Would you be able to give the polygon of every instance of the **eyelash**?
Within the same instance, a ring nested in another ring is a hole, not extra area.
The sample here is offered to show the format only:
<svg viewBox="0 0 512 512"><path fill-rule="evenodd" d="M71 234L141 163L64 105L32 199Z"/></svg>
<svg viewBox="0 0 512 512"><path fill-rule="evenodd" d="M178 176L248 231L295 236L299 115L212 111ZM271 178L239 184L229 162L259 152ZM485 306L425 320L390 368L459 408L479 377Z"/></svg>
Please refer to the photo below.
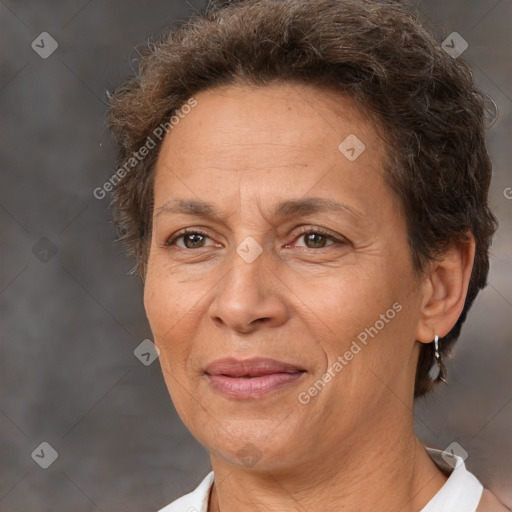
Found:
<svg viewBox="0 0 512 512"><path fill-rule="evenodd" d="M319 234L336 243L346 244L348 242L338 239L326 231L320 228L305 228L299 232L297 236L297 239L305 235L312 234ZM210 238L208 234L200 229L194 228L186 228L178 233L167 241L164 246L173 246L177 240L187 235L192 234L198 234L207 238ZM326 249L331 246L325 246L327 247L315 248L311 248L305 247L305 249L317 251L321 249ZM183 250L195 250L186 248ZM180 250L184 248L179 247ZM200 250L203 247L199 247Z"/></svg>

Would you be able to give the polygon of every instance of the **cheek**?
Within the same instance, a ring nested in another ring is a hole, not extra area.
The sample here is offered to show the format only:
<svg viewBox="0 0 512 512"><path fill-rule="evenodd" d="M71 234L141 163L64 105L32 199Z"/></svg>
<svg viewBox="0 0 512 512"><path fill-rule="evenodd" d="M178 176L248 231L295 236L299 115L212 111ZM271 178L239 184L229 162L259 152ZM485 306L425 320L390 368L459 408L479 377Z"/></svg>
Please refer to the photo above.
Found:
<svg viewBox="0 0 512 512"><path fill-rule="evenodd" d="M153 273L148 273L144 290L144 305L146 314L152 331L155 338L155 342L158 342L167 322L168 316L174 316L176 312L174 306L169 297L165 292L166 288L166 283L160 279L156 278Z"/></svg>
<svg viewBox="0 0 512 512"><path fill-rule="evenodd" d="M154 256L150 258L150 262L146 279L144 291L144 304L147 316L155 335L162 335L162 333L170 329L182 319L186 312L192 308L195 300L197 301L194 295L194 287L180 281L180 273L173 268L165 261L165 257Z"/></svg>
<svg viewBox="0 0 512 512"><path fill-rule="evenodd" d="M190 350L190 343L185 342L193 337L185 331L186 326L183 320L190 307L182 299L180 290L177 290L172 276L150 270L147 274L144 291L144 306L153 336L153 341L160 350L159 361L164 379L170 396L181 418L186 422L190 406L184 386L187 381L185 374L187 356Z"/></svg>
<svg viewBox="0 0 512 512"><path fill-rule="evenodd" d="M379 318L379 314L385 312L392 304L393 293L384 281L382 274L367 267L359 271L347 269L325 282L323 287L315 293L314 307L323 317L325 322L335 334L344 334L343 338L347 339L347 335L355 336L362 330L375 322Z"/></svg>
<svg viewBox="0 0 512 512"><path fill-rule="evenodd" d="M363 272L347 272L329 284L325 283L321 293L315 293L315 310L324 324L327 335L322 340L321 345L327 356L329 367L342 357L343 372L354 375L360 372L392 366L400 359L399 351L403 350L400 340L408 337L403 335L411 328L405 324L404 290L400 290L400 282L389 277L394 274L387 272L384 266L377 268L366 266Z"/></svg>
<svg viewBox="0 0 512 512"><path fill-rule="evenodd" d="M168 361L178 359L178 351L184 348L182 343L172 343L172 340L177 339L179 330L183 328L184 324L183 320L190 308L185 295L180 290L172 276L163 272L154 271L154 265L147 275L144 291L144 305L147 318L156 344L161 352L160 358L162 363L167 365ZM176 352L171 359L170 352Z"/></svg>

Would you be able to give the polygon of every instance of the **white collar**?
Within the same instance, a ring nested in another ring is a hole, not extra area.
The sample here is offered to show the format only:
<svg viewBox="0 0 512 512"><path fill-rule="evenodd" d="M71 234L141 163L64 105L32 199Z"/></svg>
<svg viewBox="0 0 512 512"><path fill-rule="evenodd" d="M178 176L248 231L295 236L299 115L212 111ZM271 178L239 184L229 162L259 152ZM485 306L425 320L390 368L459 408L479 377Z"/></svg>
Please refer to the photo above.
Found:
<svg viewBox="0 0 512 512"><path fill-rule="evenodd" d="M475 512L482 497L483 487L476 477L466 469L463 459L457 455L439 450L426 447L427 451L438 467L451 471L450 475L444 485L420 512ZM447 463L446 458L450 458L453 462Z"/></svg>
<svg viewBox="0 0 512 512"><path fill-rule="evenodd" d="M426 447L427 451L437 466L451 472L447 480L443 486L420 512L476 512L483 491L483 487L476 477L466 469L463 458L455 455L444 453L445 457L453 457L456 462L448 464L443 457L443 451ZM209 497L214 480L214 474L212 470L191 493L187 494L163 508L158 512L208 512Z"/></svg>

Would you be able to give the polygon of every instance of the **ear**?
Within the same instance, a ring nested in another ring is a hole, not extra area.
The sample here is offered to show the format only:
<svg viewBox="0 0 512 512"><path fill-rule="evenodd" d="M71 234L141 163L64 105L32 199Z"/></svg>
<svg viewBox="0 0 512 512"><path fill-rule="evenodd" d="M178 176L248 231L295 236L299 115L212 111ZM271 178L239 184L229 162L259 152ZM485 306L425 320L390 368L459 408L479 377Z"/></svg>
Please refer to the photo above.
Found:
<svg viewBox="0 0 512 512"><path fill-rule="evenodd" d="M473 235L468 232L466 241L453 244L439 259L432 263L429 273L422 284L422 298L420 315L415 338L422 343L430 343L436 334L441 338L447 335L457 321L463 309L473 266L475 251L475 241Z"/></svg>

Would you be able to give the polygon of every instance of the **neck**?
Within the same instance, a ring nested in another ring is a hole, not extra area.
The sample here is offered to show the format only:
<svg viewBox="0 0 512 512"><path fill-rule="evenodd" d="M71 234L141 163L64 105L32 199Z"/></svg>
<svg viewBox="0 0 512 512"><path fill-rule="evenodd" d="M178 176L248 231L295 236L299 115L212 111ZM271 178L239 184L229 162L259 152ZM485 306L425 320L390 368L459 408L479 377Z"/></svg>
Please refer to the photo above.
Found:
<svg viewBox="0 0 512 512"><path fill-rule="evenodd" d="M292 468L280 466L277 470L259 470L235 467L212 455L212 465L215 475L215 483L210 496L209 512L224 512L294 511L323 512L327 510L340 510L344 512L372 512L378 507L381 512L416 512L422 509L445 483L446 478L429 457L420 441L415 437L412 425L406 430L395 430L391 437L388 430L380 441L374 435L358 432L333 449L325 453L319 453L315 461L308 460L302 467L296 465Z"/></svg>

